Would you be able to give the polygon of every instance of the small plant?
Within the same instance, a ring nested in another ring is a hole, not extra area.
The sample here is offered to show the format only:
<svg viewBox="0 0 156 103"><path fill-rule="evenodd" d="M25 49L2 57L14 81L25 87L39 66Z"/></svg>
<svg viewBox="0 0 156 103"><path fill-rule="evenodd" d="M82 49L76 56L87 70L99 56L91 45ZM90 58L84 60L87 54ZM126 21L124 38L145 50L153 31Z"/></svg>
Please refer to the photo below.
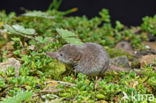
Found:
<svg viewBox="0 0 156 103"><path fill-rule="evenodd" d="M48 10L52 10L53 9L58 10L58 9L60 6L62 2L62 0L53 0L49 6Z"/></svg>
<svg viewBox="0 0 156 103"><path fill-rule="evenodd" d="M20 102L25 101L30 98L31 98L33 94L31 93L33 92L20 92L18 93L17 94L17 95L13 97L9 97L3 100L1 103L22 103Z"/></svg>
<svg viewBox="0 0 156 103"><path fill-rule="evenodd" d="M152 16L154 17L149 17L147 16L143 18L143 22L141 26L142 29L152 34L152 35L156 35L156 15Z"/></svg>

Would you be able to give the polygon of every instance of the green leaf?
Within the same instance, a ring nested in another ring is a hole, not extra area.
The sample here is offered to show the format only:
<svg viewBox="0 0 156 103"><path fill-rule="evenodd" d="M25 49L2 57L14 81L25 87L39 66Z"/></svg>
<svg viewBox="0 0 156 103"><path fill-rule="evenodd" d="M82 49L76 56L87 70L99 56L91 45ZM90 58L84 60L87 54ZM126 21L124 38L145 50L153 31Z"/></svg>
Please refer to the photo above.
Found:
<svg viewBox="0 0 156 103"><path fill-rule="evenodd" d="M46 18L50 19L54 19L56 17L54 16L49 16L48 13L39 11L33 11L25 13L21 16L33 17Z"/></svg>
<svg viewBox="0 0 156 103"><path fill-rule="evenodd" d="M11 25L6 24L2 26L6 29L6 30L12 34L14 34L23 35L21 34L31 35L35 34L35 30L30 28L27 29L20 25L16 25L18 24L14 25L10 26Z"/></svg>
<svg viewBox="0 0 156 103"><path fill-rule="evenodd" d="M99 99L104 99L104 95L102 94L98 94L95 96Z"/></svg>
<svg viewBox="0 0 156 103"><path fill-rule="evenodd" d="M59 103L63 102L62 99L64 98L59 98L49 101L49 103Z"/></svg>
<svg viewBox="0 0 156 103"><path fill-rule="evenodd" d="M53 9L58 10L58 9L60 6L62 2L62 0L53 0L50 5L49 4L48 10L52 10Z"/></svg>
<svg viewBox="0 0 156 103"><path fill-rule="evenodd" d="M0 87L5 87L6 85L4 80L0 78ZM0 67L0 69L1 69L1 68Z"/></svg>
<svg viewBox="0 0 156 103"><path fill-rule="evenodd" d="M35 40L39 42L42 42L43 41L43 37L39 36L34 38L36 39Z"/></svg>
<svg viewBox="0 0 156 103"><path fill-rule="evenodd" d="M18 25L13 25L12 27L18 32L25 34L31 35L35 34L35 30L33 29L26 29L22 26Z"/></svg>
<svg viewBox="0 0 156 103"><path fill-rule="evenodd" d="M79 45L83 44L80 39L74 38L65 38L66 41L74 45L81 44Z"/></svg>
<svg viewBox="0 0 156 103"><path fill-rule="evenodd" d="M26 16L48 16L48 14L44 12L38 11L30 11L32 12L28 12L22 15Z"/></svg>
<svg viewBox="0 0 156 103"><path fill-rule="evenodd" d="M78 45L82 45L83 44L81 40L75 37L78 37L72 32L67 30L61 29L56 29L56 30L61 36L64 40L71 44Z"/></svg>
<svg viewBox="0 0 156 103"><path fill-rule="evenodd" d="M57 32L64 38L75 37L76 35L74 33L67 30L61 29L56 29Z"/></svg>
<svg viewBox="0 0 156 103"><path fill-rule="evenodd" d="M2 26L9 32L13 34L21 34L19 33L9 25L6 24Z"/></svg>
<svg viewBox="0 0 156 103"><path fill-rule="evenodd" d="M99 14L104 22L109 23L111 22L109 13L107 9L102 9L99 13Z"/></svg>
<svg viewBox="0 0 156 103"><path fill-rule="evenodd" d="M124 28L124 25L119 22L121 21L116 21L116 27L114 27L118 30L120 30Z"/></svg>
<svg viewBox="0 0 156 103"><path fill-rule="evenodd" d="M1 103L20 103L25 100L30 99L28 98L32 97L33 93L31 92L26 92L28 91L24 92L22 91L20 92L16 95L17 96L5 98Z"/></svg>

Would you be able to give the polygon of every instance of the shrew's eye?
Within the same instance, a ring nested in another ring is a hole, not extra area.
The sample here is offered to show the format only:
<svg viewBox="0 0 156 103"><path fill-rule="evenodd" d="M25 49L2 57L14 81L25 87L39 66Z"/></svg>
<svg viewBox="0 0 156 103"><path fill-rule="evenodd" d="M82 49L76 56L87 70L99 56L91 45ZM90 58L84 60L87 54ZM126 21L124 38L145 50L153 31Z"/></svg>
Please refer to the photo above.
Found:
<svg viewBox="0 0 156 103"><path fill-rule="evenodd" d="M60 52L60 56L63 56L62 52L61 54Z"/></svg>

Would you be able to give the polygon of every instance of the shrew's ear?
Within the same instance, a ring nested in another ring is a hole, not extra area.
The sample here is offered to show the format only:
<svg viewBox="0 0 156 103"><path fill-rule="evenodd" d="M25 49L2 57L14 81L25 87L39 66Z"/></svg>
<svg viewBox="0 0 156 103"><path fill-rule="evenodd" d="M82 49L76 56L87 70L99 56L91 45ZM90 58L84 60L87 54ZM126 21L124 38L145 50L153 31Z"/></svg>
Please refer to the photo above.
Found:
<svg viewBox="0 0 156 103"><path fill-rule="evenodd" d="M81 60L82 56L82 54L81 50L77 50L75 53L74 58L73 57L74 61L78 61Z"/></svg>
<svg viewBox="0 0 156 103"><path fill-rule="evenodd" d="M79 61L81 58L82 57L81 54L77 54L79 55L75 56L74 61Z"/></svg>

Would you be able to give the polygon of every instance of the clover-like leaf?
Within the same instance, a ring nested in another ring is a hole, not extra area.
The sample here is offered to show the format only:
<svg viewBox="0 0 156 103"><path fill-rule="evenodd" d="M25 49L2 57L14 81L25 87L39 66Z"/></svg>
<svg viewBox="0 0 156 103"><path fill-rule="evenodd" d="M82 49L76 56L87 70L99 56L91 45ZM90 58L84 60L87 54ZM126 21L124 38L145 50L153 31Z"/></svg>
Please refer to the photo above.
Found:
<svg viewBox="0 0 156 103"><path fill-rule="evenodd" d="M72 37L76 36L74 33L67 30L61 29L56 29L57 32L64 38Z"/></svg>
<svg viewBox="0 0 156 103"><path fill-rule="evenodd" d="M18 25L13 25L12 27L18 32L25 34L31 35L35 34L35 30L33 29L26 29L22 26Z"/></svg>
<svg viewBox="0 0 156 103"><path fill-rule="evenodd" d="M20 34L18 32L9 25L7 24L3 25L3 27L9 32L13 34Z"/></svg>
<svg viewBox="0 0 156 103"><path fill-rule="evenodd" d="M30 12L25 13L21 16L34 17L47 18L52 19L56 17L54 16L49 16L46 12L38 11L32 11Z"/></svg>
<svg viewBox="0 0 156 103"><path fill-rule="evenodd" d="M67 30L61 29L56 29L56 30L61 36L64 40L71 44L78 45L82 45L83 43L80 39L76 38L77 36L72 32Z"/></svg>
<svg viewBox="0 0 156 103"><path fill-rule="evenodd" d="M6 30L12 34L22 34L31 35L35 34L35 30L30 28L27 29L22 26L17 24L15 25L9 26L11 25L6 24L4 25L3 25Z"/></svg>

